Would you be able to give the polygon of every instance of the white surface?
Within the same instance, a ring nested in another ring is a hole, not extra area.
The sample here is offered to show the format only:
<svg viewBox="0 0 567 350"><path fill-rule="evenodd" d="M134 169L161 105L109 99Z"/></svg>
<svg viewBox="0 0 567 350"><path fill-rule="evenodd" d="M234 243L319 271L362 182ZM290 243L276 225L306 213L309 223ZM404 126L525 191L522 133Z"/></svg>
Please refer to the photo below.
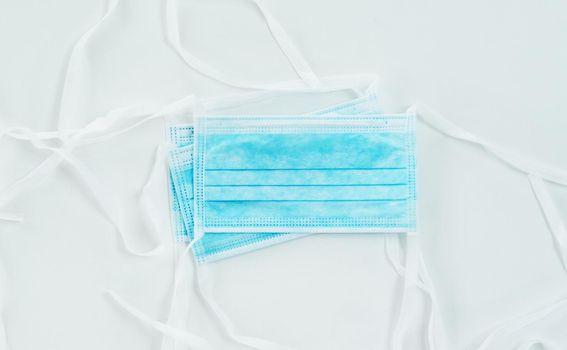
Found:
<svg viewBox="0 0 567 350"><path fill-rule="evenodd" d="M485 138L542 161L567 169L567 120L563 103L567 98L567 47L563 44L567 30L567 8L564 2L491 1L461 2L380 1L268 0L266 4L289 32L319 75L376 71L399 107L420 100L436 107L450 119ZM120 246L115 230L65 166L37 186L2 208L25 214L22 225L0 222L0 261L6 271L6 331L12 350L43 349L158 349L162 336L125 314L101 294L103 289L111 288L157 319L165 320L174 257L167 231L159 239L168 244L167 252L151 259L128 256ZM450 140L422 124L418 127L420 224L424 254L440 298L442 312L453 349L473 349L488 330L507 319L551 303L567 294L567 283L547 229L526 177L484 153L480 148ZM327 235L305 238L213 264L215 295L242 333L265 337L302 349L385 349L401 285L384 256L383 237L376 235ZM165 42L163 31L163 4L156 0L124 0L87 45L88 70L85 74L84 98L86 115L77 115L77 126L115 108L143 102L167 103L190 93L216 95L230 90L188 69ZM0 1L0 121L5 125L26 126L36 130L55 130L62 79L72 45L104 12L103 0ZM274 43L255 7L245 0L188 0L179 6L184 47L231 76L266 82L294 78L294 74ZM145 229L135 200L151 168L155 147L163 137L162 121L154 121L118 138L75 152L122 199L130 229L129 236L139 248L149 247L157 240ZM23 175L48 155L23 142L0 140L0 188ZM544 337L567 349L566 314L563 310L526 331L501 338L491 349L511 349L524 339ZM190 327L224 349L238 348L227 342L194 295L190 295ZM567 189L552 185L553 195L567 221Z"/></svg>

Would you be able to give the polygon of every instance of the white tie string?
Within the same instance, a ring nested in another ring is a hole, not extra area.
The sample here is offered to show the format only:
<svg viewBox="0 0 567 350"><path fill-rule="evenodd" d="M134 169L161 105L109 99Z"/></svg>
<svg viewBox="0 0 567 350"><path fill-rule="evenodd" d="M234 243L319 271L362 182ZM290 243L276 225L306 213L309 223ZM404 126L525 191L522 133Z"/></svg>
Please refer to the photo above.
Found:
<svg viewBox="0 0 567 350"><path fill-rule="evenodd" d="M208 350L214 350L213 346L205 339L193 333L173 327L158 321L154 320L126 301L113 291L107 290L105 291L112 299L116 303L131 315L163 334L168 336L176 340L185 345L189 346L193 349Z"/></svg>
<svg viewBox="0 0 567 350"><path fill-rule="evenodd" d="M82 84L84 69L86 64L85 49L89 40L109 18L117 7L119 0L108 0L106 12L101 19L82 35L73 47L65 75L59 109L58 130L62 131L70 128L73 117L80 115L84 115L83 107L84 101L80 99L79 94L81 90L78 85Z"/></svg>
<svg viewBox="0 0 567 350"><path fill-rule="evenodd" d="M529 174L528 177L535 196L551 233L564 270L567 272L567 229L559 211L552 198L543 179L540 177L535 175Z"/></svg>
<svg viewBox="0 0 567 350"><path fill-rule="evenodd" d="M243 82L228 76L195 56L182 46L180 35L177 0L166 0L165 24L166 36L170 44L188 66L207 77L230 86L243 89L264 90L289 90L297 87L301 87L302 83L309 87L319 85L319 80L297 48L293 44L287 33L275 18L259 0L251 0L259 9L270 30L271 35L282 51L288 59L291 65L298 75L302 80L289 83L283 86L278 84L261 84L249 82Z"/></svg>
<svg viewBox="0 0 567 350"><path fill-rule="evenodd" d="M497 327L487 335L476 350L486 350L490 344L491 344L496 340L498 336L520 331L537 322L542 320L557 311L567 306L567 298L558 301L548 306L543 307L527 314L515 317ZM527 349L537 344L528 344L529 346Z"/></svg>

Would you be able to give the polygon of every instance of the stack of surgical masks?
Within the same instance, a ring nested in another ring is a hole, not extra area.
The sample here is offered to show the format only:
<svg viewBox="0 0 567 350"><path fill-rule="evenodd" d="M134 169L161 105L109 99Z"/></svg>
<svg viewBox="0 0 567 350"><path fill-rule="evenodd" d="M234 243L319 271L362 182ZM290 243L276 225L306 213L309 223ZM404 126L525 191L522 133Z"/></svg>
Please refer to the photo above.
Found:
<svg viewBox="0 0 567 350"><path fill-rule="evenodd" d="M313 233L388 232L415 232L416 221L415 208L415 139L414 116L410 114L383 114L375 91L370 88L365 95L345 103L307 114L287 115L266 114L248 115L197 115L192 125L171 125L168 134L169 143L170 197L172 224L177 242L194 241L193 249L197 262L203 263L258 249Z"/></svg>

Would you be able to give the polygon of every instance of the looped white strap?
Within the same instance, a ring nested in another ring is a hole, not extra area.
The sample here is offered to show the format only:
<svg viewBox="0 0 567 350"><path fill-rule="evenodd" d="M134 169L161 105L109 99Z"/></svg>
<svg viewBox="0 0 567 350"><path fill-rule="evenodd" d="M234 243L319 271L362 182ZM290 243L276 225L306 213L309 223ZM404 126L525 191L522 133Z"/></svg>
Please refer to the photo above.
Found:
<svg viewBox="0 0 567 350"><path fill-rule="evenodd" d="M78 86L84 77L80 76L84 71L84 66L86 65L84 52L87 43L92 36L109 17L117 6L119 0L108 0L107 10L101 19L82 35L73 47L67 68L64 81L59 110L58 130L63 130L71 128L71 120L77 115L83 115L84 111L83 107L84 103L80 98L79 94L81 90Z"/></svg>
<svg viewBox="0 0 567 350"><path fill-rule="evenodd" d="M427 350L442 350L447 349L446 336L440 314L438 309L439 305L433 285L424 261L420 253L419 264L419 269L417 285L428 298L429 302L429 315L426 322L427 326ZM405 267L400 264L400 241L403 236L385 236L385 251L387 259L400 277L405 278ZM398 333L402 330L399 328Z"/></svg>
<svg viewBox="0 0 567 350"><path fill-rule="evenodd" d="M114 206L115 201L109 192L101 185L92 172L77 159L71 155L70 150L64 146L60 148L56 148L45 145L43 141L39 139L35 133L28 129L21 128L21 132L28 138L32 145L38 149L48 150L54 153L55 158L50 157L37 168L33 169L42 172L49 171L59 164L60 160L65 160L75 170L86 187L90 191L104 213L115 226L119 233L123 243L124 247L129 253L140 256L149 256L157 254L161 250L160 246L146 252L137 252L132 249L125 236L121 221L116 214L117 210ZM31 175L36 175L37 171L32 171L23 179L19 181L15 184L19 184ZM21 189L17 186L12 190L14 195Z"/></svg>
<svg viewBox="0 0 567 350"><path fill-rule="evenodd" d="M419 237L417 232L408 232L406 235L406 242L405 263L403 279L403 287L399 310L390 341L390 346L391 350L401 350L403 346L402 342L404 338L403 333L406 328L412 312L410 305L410 294L417 286L418 281L419 259L419 245L418 241Z"/></svg>
<svg viewBox="0 0 567 350"><path fill-rule="evenodd" d="M540 206L550 230L553 236L555 244L559 254L563 268L567 271L567 229L552 199L547 190L543 181L543 179L567 186L567 171L534 161L516 153L488 142L459 127L428 107L420 106L418 115L427 123L434 128L450 137L480 145L486 150L514 168L527 174L532 188Z"/></svg>
<svg viewBox="0 0 567 350"><path fill-rule="evenodd" d="M274 39L282 51L286 56L300 78L310 86L316 86L320 84L320 81L298 49L294 45L288 34L266 7L263 2L263 0L251 0L258 8L262 14L267 24Z"/></svg>
<svg viewBox="0 0 567 350"><path fill-rule="evenodd" d="M267 340L238 334L234 325L228 316L216 302L213 295L210 280L210 276L207 264L198 265L194 262L194 268L196 276L197 288L199 294L212 314L223 327L228 337L239 344L258 350L293 350L293 348Z"/></svg>
<svg viewBox="0 0 567 350"><path fill-rule="evenodd" d="M124 228L121 217L119 215L119 208L115 205L116 201L110 192L103 186L89 169L73 156L68 153L64 152L61 154L64 158L73 168L84 182L85 186L91 193L96 200L100 208L110 221L112 222L119 233L124 249L131 254L144 257L156 255L164 248L160 245L159 245L147 251L141 252L134 250L126 237Z"/></svg>
<svg viewBox="0 0 567 350"><path fill-rule="evenodd" d="M96 119L82 129L45 133L32 131L26 128L11 128L1 129L8 135L17 139L28 140L35 148L52 151L54 153L24 176L0 191L0 204L6 203L23 191L24 187L38 182L45 178L64 161L67 161L80 176L84 183L93 195L100 207L117 229L125 249L131 254L141 256L152 256L163 250L161 245L145 252L138 252L131 248L129 243L124 234L124 228L116 214L117 209L114 205L115 201L109 193L99 182L89 169L70 154L75 147L96 142L122 134L148 121L185 111L193 105L194 96L189 96L157 110L155 106L135 106L117 109L112 111L105 116ZM47 146L43 141L47 139L59 138L65 133L65 143L59 148ZM120 124L125 124L123 128L115 130ZM16 216L6 215L6 217L16 219ZM146 187L145 193L147 194L149 187ZM152 182L152 177L148 180Z"/></svg>
<svg viewBox="0 0 567 350"><path fill-rule="evenodd" d="M429 306L429 316L427 322L428 326L427 330L428 350L443 350L448 349L447 342L447 336L445 332L445 329L439 308L439 304L436 291L423 258L423 256L420 256L420 277L423 282L423 287L418 283L423 292L428 296L430 305Z"/></svg>
<svg viewBox="0 0 567 350"><path fill-rule="evenodd" d="M193 349L213 350L213 348L207 340L193 333L187 331L181 330L158 321L154 320L131 305L118 295L112 291L106 289L106 293L120 306L131 315L150 326L156 330L176 340L185 345L189 346Z"/></svg>
<svg viewBox="0 0 567 350"><path fill-rule="evenodd" d="M416 106L419 117L426 123L435 129L444 134L453 138L473 143L481 146L504 162L517 169L527 174L536 174L545 179L563 185L567 185L567 170L557 168L541 163L512 151L491 143L481 138L476 136L445 118L442 115L426 105L418 104Z"/></svg>
<svg viewBox="0 0 567 350"><path fill-rule="evenodd" d="M272 90L286 90L297 86L297 84L289 84L293 86L287 86L241 82L234 80L198 58L185 49L181 43L180 36L177 9L177 0L166 0L166 37L175 50L189 67L212 79L233 87L245 89ZM283 28L269 12L266 7L257 0L252 0L259 9L265 20L274 39L286 56L294 69L307 86L314 86L318 84L318 79L300 53L295 47L293 43Z"/></svg>
<svg viewBox="0 0 567 350"><path fill-rule="evenodd" d="M195 240L191 240L187 246L188 247L183 248L179 256L178 244L174 248L175 254L173 273L173 280L171 292L170 302L167 319L167 324L176 326L179 321L179 314L186 312L186 310L178 310L184 304L182 298L179 297L178 292L182 281L186 281L189 280L186 271L181 270L185 264L189 251L196 242ZM164 335L160 349L166 349L169 343L170 338ZM174 343L172 349L176 348Z"/></svg>
<svg viewBox="0 0 567 350"><path fill-rule="evenodd" d="M209 275L207 270L208 266L205 264L199 265L194 259L193 264L197 287L197 291L209 310L220 324L228 337L237 343L258 350L293 350L289 347L266 340L254 337L239 335L236 331L236 329L231 321L221 308L215 301L210 290ZM193 247L195 243L199 241L199 238L194 238L187 246L177 261L174 268L174 279L169 315L169 319L173 315L177 299L177 291L185 275L182 271L182 268L185 264L189 252Z"/></svg>
<svg viewBox="0 0 567 350"><path fill-rule="evenodd" d="M531 174L528 174L529 181L535 196L539 204L544 217L551 233L563 267L566 273L567 271L567 229L559 212L545 184L543 179L539 176Z"/></svg>
<svg viewBox="0 0 567 350"><path fill-rule="evenodd" d="M165 149L164 144L160 144L156 149L156 152L151 172L141 192L139 199L139 205L143 214L142 216L147 223L147 225L155 235L156 239L160 240L162 228L167 226L160 218L160 211L155 204L155 198L152 197L152 192L160 190L159 185L159 180L160 174L164 174L166 171L165 154ZM160 250L162 245L160 243Z"/></svg>
<svg viewBox="0 0 567 350"><path fill-rule="evenodd" d="M198 336L178 329L169 324L171 317L175 310L173 309L176 305L177 297L177 292L182 281L185 277L185 273L181 272L181 268L184 264L189 251L198 240L192 240L183 251L175 263L174 268L174 277L170 302L170 307L168 311L168 323L164 324L151 319L140 311L126 302L115 293L111 291L107 291L119 305L135 317L149 324L166 336L171 338L186 345L199 346L198 344L204 344L204 340Z"/></svg>
<svg viewBox="0 0 567 350"><path fill-rule="evenodd" d="M30 141L32 140L29 135L34 134L33 139L44 140L50 140L54 139L63 140L66 136L71 134L72 131L53 131L41 132L31 131L30 129L22 127L10 127L4 130L4 134L16 139Z"/></svg>
<svg viewBox="0 0 567 350"><path fill-rule="evenodd" d="M515 317L496 328L486 336L480 345L476 350L485 350L500 334L509 334L513 332L517 332L543 319L558 310L567 306L567 298L565 298L548 306L521 316ZM530 347L534 345L536 344L531 344Z"/></svg>

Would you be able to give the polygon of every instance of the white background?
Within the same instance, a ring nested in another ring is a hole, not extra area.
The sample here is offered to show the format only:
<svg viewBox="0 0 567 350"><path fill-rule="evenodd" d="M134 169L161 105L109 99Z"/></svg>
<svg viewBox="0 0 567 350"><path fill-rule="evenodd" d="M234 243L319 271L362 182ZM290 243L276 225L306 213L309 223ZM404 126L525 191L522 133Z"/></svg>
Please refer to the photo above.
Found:
<svg viewBox="0 0 567 350"><path fill-rule="evenodd" d="M397 105L406 106L418 100L428 103L468 130L532 158L567 169L567 116L564 103L567 99L567 8L564 1L390 1L266 0L266 5L279 19L319 75L374 71ZM130 317L103 295L103 288L113 289L154 318L165 321L172 277L173 251L168 230L157 239L144 227L136 199L150 171L156 145L163 140L163 121L155 121L107 142L75 152L120 199L128 219L128 235L138 249L149 248L159 239L169 247L164 254L149 259L130 256L123 251L116 232L66 166L0 209L21 212L26 218L22 224L0 222L0 262L5 271L7 302L3 316L11 350L120 349L159 349L161 335ZM452 349L473 349L488 331L503 321L554 302L567 294L567 282L545 223L525 176L473 146L454 141L421 124L418 128L419 184L419 221L425 259L435 284ZM214 264L215 296L242 333L266 337L299 349L385 349L400 291L400 281L384 257L383 237L370 235L311 236ZM124 0L87 45L81 95L85 113L75 116L77 126L116 108L144 102L168 103L189 94L218 95L230 90L190 70L164 40L163 3L157 0ZM0 121L7 126L25 126L35 130L55 130L65 68L74 42L104 14L105 2L98 0L0 0ZM179 11L183 44L187 49L233 77L268 83L295 77L273 40L257 9L246 0L180 0ZM0 143L0 189L19 178L50 154L5 137ZM494 343L492 349L511 349L526 338L543 337L567 349L566 312L561 310L528 330L503 336ZM224 349L241 349L228 342L194 295L189 296L190 328ZM567 189L551 185L552 194L567 221Z"/></svg>

